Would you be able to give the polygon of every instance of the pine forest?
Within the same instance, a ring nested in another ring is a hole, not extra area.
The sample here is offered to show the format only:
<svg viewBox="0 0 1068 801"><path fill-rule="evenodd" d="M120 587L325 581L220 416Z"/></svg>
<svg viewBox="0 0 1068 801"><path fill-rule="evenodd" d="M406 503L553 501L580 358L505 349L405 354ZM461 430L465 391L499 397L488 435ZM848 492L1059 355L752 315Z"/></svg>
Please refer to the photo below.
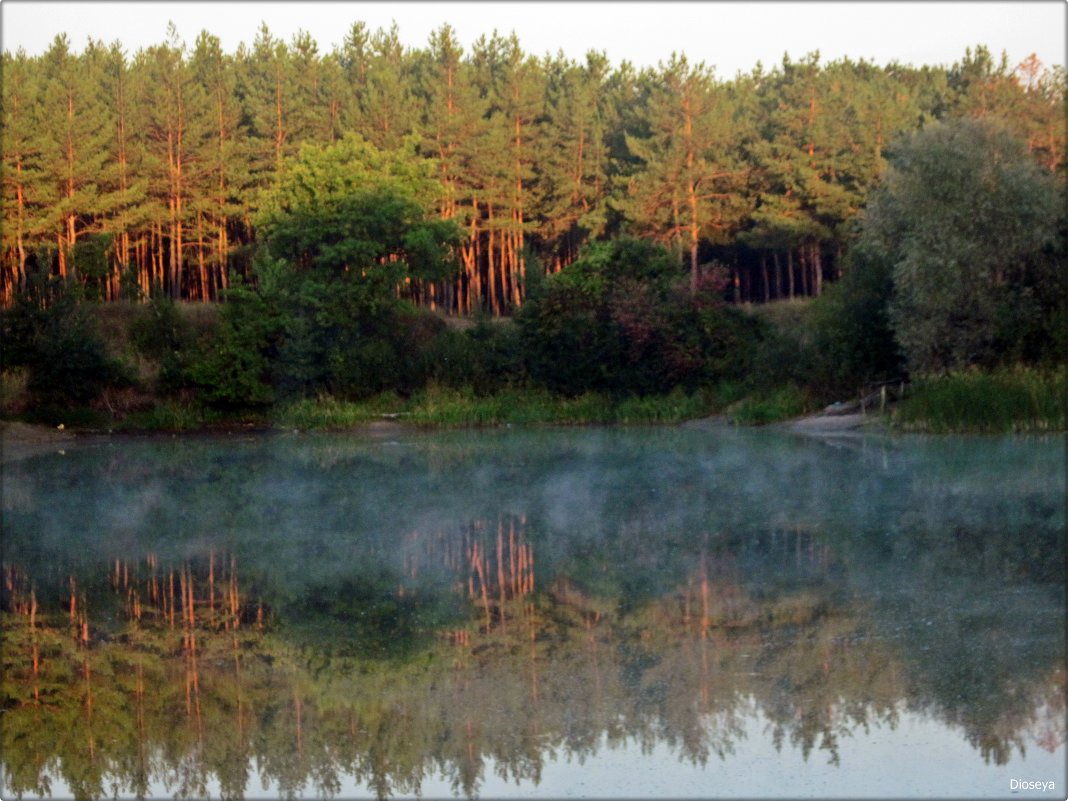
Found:
<svg viewBox="0 0 1068 801"><path fill-rule="evenodd" d="M440 27L420 50L402 46L397 28L373 31L356 21L335 50L326 53L304 32L285 42L262 25L252 44L225 53L218 38L205 30L190 46L170 27L164 42L130 55L119 42L90 41L80 52L62 35L40 57L3 53L3 232L0 300L9 305L34 271L77 280L89 296L107 300L164 295L174 300L217 301L237 277L248 277L256 253L259 219L277 197L279 172L308 148L340 144L386 154L410 174L429 176L437 189L426 196L433 215L459 226L455 271L446 278L407 277L394 291L423 307L448 313L506 315L521 306L534 276L560 272L588 242L626 235L662 244L685 266L692 289L713 272L722 276L724 300L747 303L816 295L842 275L844 251L895 138L939 120L993 119L1010 129L1044 170L1063 176L1065 144L1064 71L1029 58L1017 66L978 45L950 67L821 60L817 52L725 78L705 63L673 54L653 70L613 64L605 52L590 51L584 61L526 53L517 36L484 35L466 52L449 26Z"/></svg>

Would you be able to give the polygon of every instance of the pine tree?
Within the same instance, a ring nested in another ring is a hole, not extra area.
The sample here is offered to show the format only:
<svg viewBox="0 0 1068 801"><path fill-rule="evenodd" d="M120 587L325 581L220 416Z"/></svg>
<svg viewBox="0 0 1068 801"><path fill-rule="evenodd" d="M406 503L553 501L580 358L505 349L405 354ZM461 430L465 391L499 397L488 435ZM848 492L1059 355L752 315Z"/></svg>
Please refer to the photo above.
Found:
<svg viewBox="0 0 1068 801"><path fill-rule="evenodd" d="M192 244L198 248L198 265L203 256L199 249L203 242L197 240L197 185L206 159L205 145L210 129L209 103L204 88L195 80L185 56L185 47L172 24L168 32L168 43L150 48L141 54L141 66L146 80L141 85L140 105L149 174L149 194L154 201L152 212L156 228L155 279L173 299L194 293L199 297L208 292L206 274L198 272L195 281L186 274L186 250Z"/></svg>
<svg viewBox="0 0 1068 801"><path fill-rule="evenodd" d="M206 116L205 131L197 177L197 211L198 259L202 271L212 274L202 276L202 301L218 297L220 292L227 289L232 228L241 237L248 239L252 232L242 229L242 201L251 191L250 180L242 154L247 153L247 138L236 96L236 76L232 60L223 53L219 38L204 31L198 37L190 62L190 69L200 91ZM205 258L204 249L210 247L210 257Z"/></svg>
<svg viewBox="0 0 1068 801"><path fill-rule="evenodd" d="M25 289L28 263L42 233L40 188L43 180L40 165L40 145L37 140L34 113L37 105L38 75L33 62L21 48L16 54L2 53L2 123L0 144L2 180L3 227L2 234L2 270L0 274L0 299L5 305L11 302L15 294Z"/></svg>
<svg viewBox="0 0 1068 801"><path fill-rule="evenodd" d="M103 55L105 63L102 90L111 110L113 129L108 150L107 172L109 188L111 193L110 216L105 224L113 237L113 268L108 287L108 297L118 298L122 291L121 283L128 272L133 269L136 283L146 295L149 290L146 272L135 264L135 233L144 224L146 217L143 207L146 184L143 178L143 162L140 144L135 133L135 87L130 65L120 45L117 41Z"/></svg>
<svg viewBox="0 0 1068 801"><path fill-rule="evenodd" d="M424 131L425 148L434 156L440 181L445 190L438 206L442 219L455 219L467 234L461 248L463 274L454 289L456 299L442 298L446 306L464 312L473 311L486 298L495 314L502 310L494 260L495 211L491 201L483 195L484 184L476 175L476 162L488 155L484 147L486 102L474 84L471 64L462 60L462 50L451 27L446 25L431 34L428 57L422 77L426 108ZM483 229L488 236L485 244L480 240Z"/></svg>
<svg viewBox="0 0 1068 801"><path fill-rule="evenodd" d="M79 58L71 51L66 35L59 35L42 58L42 91L38 114L43 174L52 186L43 187L41 201L50 211L48 222L55 238L60 276L76 273L74 251L79 237L94 230L95 220L106 210L101 207L101 190L98 181L107 158L107 145L112 129L108 109L98 92L103 79L101 61L94 57Z"/></svg>
<svg viewBox="0 0 1068 801"><path fill-rule="evenodd" d="M406 138L416 133L418 126L418 108L413 93L413 83L409 57L400 41L398 28L395 23L388 31L379 29L371 39L365 86L362 95L364 133L370 141L382 148L389 149L400 147Z"/></svg>
<svg viewBox="0 0 1068 801"><path fill-rule="evenodd" d="M692 68L685 57L674 56L666 66L662 64L658 74L645 76L650 84L646 136L626 136L627 149L642 162L643 170L630 180L629 197L622 206L638 229L688 254L691 291L696 293L700 279L699 248L703 238L720 240L739 224L742 209L739 189L745 170L739 158L733 116L727 92L713 80L712 74L702 63Z"/></svg>
<svg viewBox="0 0 1068 801"><path fill-rule="evenodd" d="M604 232L607 221L606 204L608 185L609 156L605 139L611 120L606 84L608 64L604 54L590 51L583 66L559 57L542 65L546 75L546 118L537 159L539 188L542 200L540 233L552 255L552 268L556 271L577 257L579 246L590 236L597 236Z"/></svg>

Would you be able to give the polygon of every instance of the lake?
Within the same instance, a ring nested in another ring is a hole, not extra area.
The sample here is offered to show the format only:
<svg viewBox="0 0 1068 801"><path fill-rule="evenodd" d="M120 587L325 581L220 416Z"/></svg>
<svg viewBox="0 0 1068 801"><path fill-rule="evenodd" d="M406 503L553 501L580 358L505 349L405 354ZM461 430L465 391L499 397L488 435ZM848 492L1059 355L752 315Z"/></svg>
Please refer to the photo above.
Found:
<svg viewBox="0 0 1068 801"><path fill-rule="evenodd" d="M691 797L1065 797L1065 454L1063 438L864 436L818 439L773 430L683 427L244 435L88 439L3 465L2 797Z"/></svg>

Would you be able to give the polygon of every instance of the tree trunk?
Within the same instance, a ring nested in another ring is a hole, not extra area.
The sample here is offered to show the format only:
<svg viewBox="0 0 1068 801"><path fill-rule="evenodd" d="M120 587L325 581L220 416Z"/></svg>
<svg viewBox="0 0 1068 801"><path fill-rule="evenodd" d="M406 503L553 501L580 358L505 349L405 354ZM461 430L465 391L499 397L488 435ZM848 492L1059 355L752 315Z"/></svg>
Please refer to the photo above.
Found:
<svg viewBox="0 0 1068 801"><path fill-rule="evenodd" d="M775 271L775 290L774 294L776 300L781 297L782 289L782 277L781 264L778 251L772 251L772 254Z"/></svg>
<svg viewBox="0 0 1068 801"><path fill-rule="evenodd" d="M760 260L760 265L762 278L764 301L767 304L770 300L770 296L769 279L766 260L766 252L761 251Z"/></svg>

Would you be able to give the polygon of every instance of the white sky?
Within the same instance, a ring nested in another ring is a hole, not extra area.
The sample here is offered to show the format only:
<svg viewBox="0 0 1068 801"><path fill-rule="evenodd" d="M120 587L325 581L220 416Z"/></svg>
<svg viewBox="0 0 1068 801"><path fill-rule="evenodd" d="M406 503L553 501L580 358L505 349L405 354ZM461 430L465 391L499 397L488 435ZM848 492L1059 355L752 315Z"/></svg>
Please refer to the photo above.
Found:
<svg viewBox="0 0 1068 801"><path fill-rule="evenodd" d="M1044 64L1066 64L1066 3L1062 0L1031 0L1027 2L876 2L869 0L846 2L291 2L52 2L48 0L3 0L0 4L0 38L4 50L24 48L31 56L43 52L57 33L66 32L76 50L81 50L89 36L109 43L118 39L129 53L164 40L168 20L175 22L180 35L190 46L203 28L220 37L225 50L232 52L241 41L251 44L261 20L267 23L273 34L287 40L300 28L312 34L323 53L338 45L353 22L362 19L373 31L397 21L404 44L423 48L431 31L449 22L467 51L478 35L515 30L524 49L538 56L559 51L580 61L589 49L604 50L613 65L627 59L637 66L654 66L675 51L714 66L721 79L751 70L759 59L768 67L781 62L784 51L796 59L819 49L823 63L844 56L884 64L894 60L913 64L948 65L962 58L966 47L985 44L998 59L1004 49L1013 67L1034 51Z"/></svg>

